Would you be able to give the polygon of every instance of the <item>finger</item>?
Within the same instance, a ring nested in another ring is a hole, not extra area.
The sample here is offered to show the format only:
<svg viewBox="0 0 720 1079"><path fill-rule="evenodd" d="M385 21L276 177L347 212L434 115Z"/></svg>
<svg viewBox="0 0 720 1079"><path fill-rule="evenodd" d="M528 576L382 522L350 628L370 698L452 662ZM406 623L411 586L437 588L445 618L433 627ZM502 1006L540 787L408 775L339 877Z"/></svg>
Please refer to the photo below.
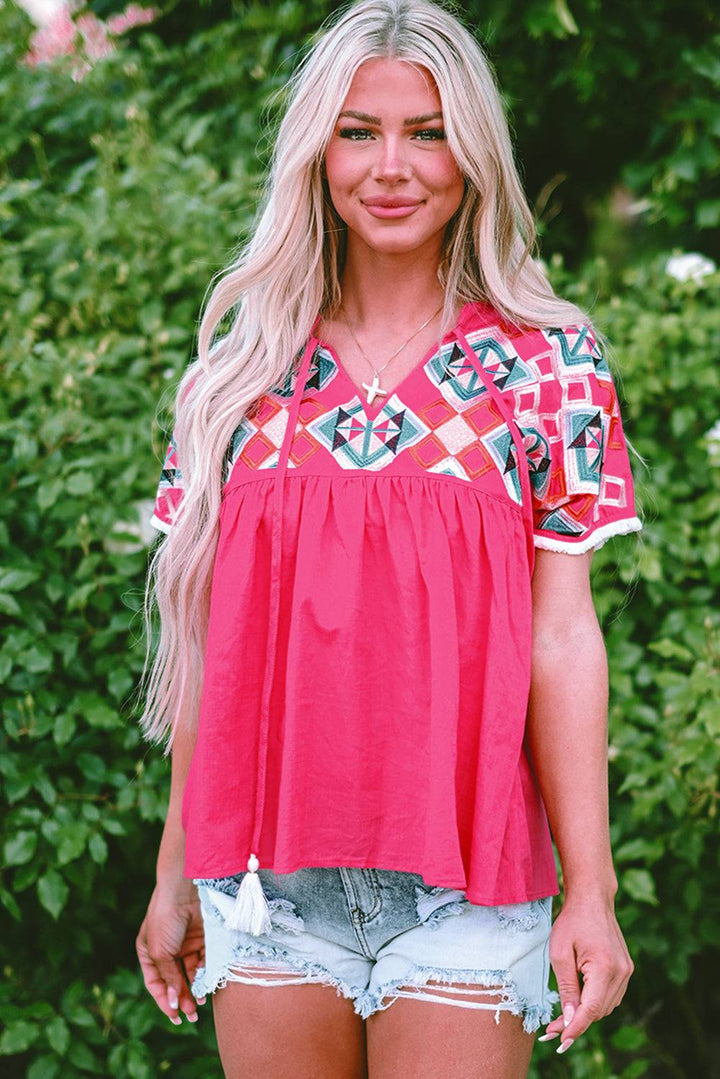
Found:
<svg viewBox="0 0 720 1079"><path fill-rule="evenodd" d="M191 952L182 956L182 961L187 979L191 985L195 977L198 967L201 965L202 957L200 952Z"/></svg>
<svg viewBox="0 0 720 1079"><path fill-rule="evenodd" d="M605 1015L610 1014L622 1001L626 991L630 976L622 974L616 977L609 986L607 1008Z"/></svg>
<svg viewBox="0 0 720 1079"><path fill-rule="evenodd" d="M182 985L181 989L178 994L178 1008L181 1013L185 1015L186 1019L191 1022L196 1022L198 1018L197 1011L197 1002L192 993L191 986L192 983L188 984L188 979L185 970L183 970Z"/></svg>
<svg viewBox="0 0 720 1079"><path fill-rule="evenodd" d="M168 987L154 962L147 957L141 957L140 962L145 986L162 1012L177 1026L181 1021L177 1014L177 1009L172 1007L168 995Z"/></svg>
<svg viewBox="0 0 720 1079"><path fill-rule="evenodd" d="M192 996L192 987L196 977L197 971L201 964L203 958L200 952L196 952L187 955L183 957L184 970L189 987L189 993L192 1000L196 1003L201 1003Z"/></svg>
<svg viewBox="0 0 720 1079"><path fill-rule="evenodd" d="M147 920L144 920L136 939L136 950L145 986L160 1009L175 1023L175 1019L167 999L167 986L158 968L150 955L147 939Z"/></svg>
<svg viewBox="0 0 720 1079"><path fill-rule="evenodd" d="M166 1013L176 1025L182 1021L179 1015L180 1009L190 1017L196 1010L194 1001L188 990L181 965L180 960L163 957L155 959L155 964L166 987L166 1000L169 1011ZM186 1006L181 1009L181 1002Z"/></svg>
<svg viewBox="0 0 720 1079"><path fill-rule="evenodd" d="M565 1028L562 1035L562 1042L571 1039L575 1039L587 1030L590 1025L608 1013L608 1007L612 994L610 990L611 984L614 980L609 973L596 974L591 977L589 973L585 978L580 1002L571 1021Z"/></svg>
<svg viewBox="0 0 720 1079"><path fill-rule="evenodd" d="M555 1029L562 1031L570 1024L580 1003L581 997L580 985L576 966L574 949L570 947L563 955L556 959L553 965L561 1001L561 1015L554 1020Z"/></svg>

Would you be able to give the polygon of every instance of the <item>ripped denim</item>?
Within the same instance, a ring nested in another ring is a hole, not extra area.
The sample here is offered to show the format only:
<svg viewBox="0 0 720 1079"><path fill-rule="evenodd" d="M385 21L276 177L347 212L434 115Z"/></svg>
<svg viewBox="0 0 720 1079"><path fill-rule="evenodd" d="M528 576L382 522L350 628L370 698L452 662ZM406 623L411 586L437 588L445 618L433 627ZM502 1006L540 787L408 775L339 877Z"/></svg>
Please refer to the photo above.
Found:
<svg viewBox="0 0 720 1079"><path fill-rule="evenodd" d="M352 1000L355 1012L365 1019L404 997L463 1007L493 1009L497 1023L503 1010L522 1017L524 1030L530 1034L549 1021L560 996L549 988L549 936L552 918L552 896L501 906L472 905L460 890L426 884L420 874L381 869L309 867L284 875L261 869L259 874L269 906L272 929L260 937L228 929L225 924L243 875L213 880L197 880L205 930L206 964L198 970L191 990L197 999L231 982L275 986L316 982L335 987L337 994Z"/></svg>

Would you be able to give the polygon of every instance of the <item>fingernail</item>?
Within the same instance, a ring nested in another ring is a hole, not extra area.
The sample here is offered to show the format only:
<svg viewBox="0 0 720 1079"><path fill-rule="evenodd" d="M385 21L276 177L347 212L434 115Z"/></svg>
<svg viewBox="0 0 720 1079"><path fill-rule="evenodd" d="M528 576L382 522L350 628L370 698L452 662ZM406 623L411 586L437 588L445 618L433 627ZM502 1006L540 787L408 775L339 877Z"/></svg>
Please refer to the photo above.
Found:
<svg viewBox="0 0 720 1079"><path fill-rule="evenodd" d="M559 1032L554 1032L552 1033L547 1033L537 1038L538 1041L548 1041L553 1039L559 1036Z"/></svg>
<svg viewBox="0 0 720 1079"><path fill-rule="evenodd" d="M198 1019L197 1011L192 1013L188 1013L187 1012L186 1017L189 1021L195 1023Z"/></svg>
<svg viewBox="0 0 720 1079"><path fill-rule="evenodd" d="M571 1038L565 1041L557 1048L556 1052L560 1055L570 1048L573 1043L574 1043L575 1039Z"/></svg>
<svg viewBox="0 0 720 1079"><path fill-rule="evenodd" d="M201 1006L205 1004L206 1002L206 996L202 996L202 997L197 999L197 1004Z"/></svg>
<svg viewBox="0 0 720 1079"><path fill-rule="evenodd" d="M563 1010L563 1016L564 1026L567 1027L571 1021L575 1013L575 1007L571 1004L567 1004Z"/></svg>
<svg viewBox="0 0 720 1079"><path fill-rule="evenodd" d="M172 1008L178 1008L178 995L176 991L173 987L169 987L167 994L169 1006Z"/></svg>
<svg viewBox="0 0 720 1079"><path fill-rule="evenodd" d="M179 1025L181 1024L181 1020L179 1016L170 1016L170 1021L175 1025Z"/></svg>

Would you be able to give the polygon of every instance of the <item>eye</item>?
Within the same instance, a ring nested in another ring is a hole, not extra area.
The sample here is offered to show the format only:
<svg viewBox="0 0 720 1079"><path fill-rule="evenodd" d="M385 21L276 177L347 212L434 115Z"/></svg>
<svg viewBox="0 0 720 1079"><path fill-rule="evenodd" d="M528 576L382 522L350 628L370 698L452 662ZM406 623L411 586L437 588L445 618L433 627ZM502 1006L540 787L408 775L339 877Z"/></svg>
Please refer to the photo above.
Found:
<svg viewBox="0 0 720 1079"><path fill-rule="evenodd" d="M341 128L339 131L339 137L357 141L364 141L367 137L372 137L373 133L370 129L364 128Z"/></svg>
<svg viewBox="0 0 720 1079"><path fill-rule="evenodd" d="M430 128L418 130L415 134L416 137L420 138L420 141L438 141L445 140L446 136L445 130L441 128Z"/></svg>

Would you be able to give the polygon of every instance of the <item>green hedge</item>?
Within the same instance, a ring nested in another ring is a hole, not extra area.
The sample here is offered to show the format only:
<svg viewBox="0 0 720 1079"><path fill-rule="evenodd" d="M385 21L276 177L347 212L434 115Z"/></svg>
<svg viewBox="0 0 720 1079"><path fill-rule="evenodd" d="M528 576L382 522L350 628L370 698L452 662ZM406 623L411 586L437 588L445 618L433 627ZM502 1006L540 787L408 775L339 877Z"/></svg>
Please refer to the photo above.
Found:
<svg viewBox="0 0 720 1079"><path fill-rule="evenodd" d="M0 351L4 389L0 401L0 615L2 619L0 773L7 810L2 819L0 899L10 931L3 933L0 1053L4 1073L38 1079L92 1075L147 1079L167 1072L179 1078L220 1076L208 1007L197 1026L172 1027L143 989L133 943L149 897L168 788L169 764L139 739L133 695L143 656L140 606L147 556L147 519L164 445L170 391L192 353L199 305L210 278L225 262L249 220L261 173L256 154L258 118L272 83L263 67L295 30L290 23L252 62L229 26L192 42L192 64L204 66L190 89L173 53L151 34L141 35L136 49L111 57L76 85L59 70L30 71L16 65L28 27L7 4L0 9L0 97L12 105L0 113ZM613 839L620 884L617 911L637 968L621 1008L591 1029L564 1058L538 1045L533 1076L709 1076L720 1052L714 1016L718 1005L718 735L720 731L720 455L707 433L720 417L717 342L720 338L720 275L683 285L665 275L661 258L628 271L613 291L601 260L570 278L559 264L551 268L559 288L583 302L615 345L627 433L648 464L634 467L646 532L610 543L594 557L594 583L612 666L611 759ZM231 59L249 86L231 116L227 102L211 107ZM234 153L213 154L213 132L233 123Z"/></svg>

